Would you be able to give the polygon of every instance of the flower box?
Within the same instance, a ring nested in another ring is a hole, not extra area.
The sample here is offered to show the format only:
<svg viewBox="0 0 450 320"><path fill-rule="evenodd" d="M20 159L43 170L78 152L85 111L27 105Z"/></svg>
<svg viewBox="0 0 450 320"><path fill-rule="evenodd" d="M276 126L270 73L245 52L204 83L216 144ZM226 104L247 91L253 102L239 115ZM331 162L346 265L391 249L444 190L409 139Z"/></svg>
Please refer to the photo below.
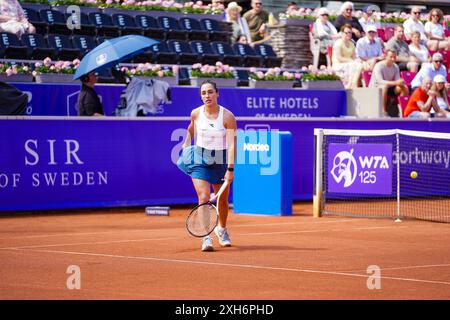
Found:
<svg viewBox="0 0 450 320"><path fill-rule="evenodd" d="M8 76L5 74L0 74L0 81L3 82L33 82L33 76L30 74L15 74Z"/></svg>
<svg viewBox="0 0 450 320"><path fill-rule="evenodd" d="M214 81L217 85L219 87L237 87L237 79L233 78L210 78L194 77L190 77L191 86L199 87L203 81L209 80Z"/></svg>
<svg viewBox="0 0 450 320"><path fill-rule="evenodd" d="M250 78L249 83L249 87L253 88L257 88L278 89L292 89L295 81L284 80L280 81L266 80L262 80L258 81Z"/></svg>
<svg viewBox="0 0 450 320"><path fill-rule="evenodd" d="M79 81L77 80L73 80L73 74L59 74L46 73L42 74L39 74L35 76L36 83L79 83Z"/></svg>
<svg viewBox="0 0 450 320"><path fill-rule="evenodd" d="M344 89L344 86L341 80L318 80L316 81L303 81L301 86L305 89L328 89L326 90L335 89Z"/></svg>
<svg viewBox="0 0 450 320"><path fill-rule="evenodd" d="M178 85L178 81L177 77L155 77L139 76L135 76L139 79L144 81L150 79L158 80L167 82L170 86L176 86Z"/></svg>

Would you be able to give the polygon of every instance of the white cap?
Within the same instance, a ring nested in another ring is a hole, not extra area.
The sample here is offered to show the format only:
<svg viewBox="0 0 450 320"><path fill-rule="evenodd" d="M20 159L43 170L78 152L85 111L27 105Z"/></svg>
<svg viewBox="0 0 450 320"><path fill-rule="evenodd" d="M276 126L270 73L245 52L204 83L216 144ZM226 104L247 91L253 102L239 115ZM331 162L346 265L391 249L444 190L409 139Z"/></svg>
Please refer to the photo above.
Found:
<svg viewBox="0 0 450 320"><path fill-rule="evenodd" d="M377 32L377 29L375 25L371 24L370 24L366 26L366 32L373 31L373 32Z"/></svg>
<svg viewBox="0 0 450 320"><path fill-rule="evenodd" d="M440 74L436 75L433 79L433 82L438 83L446 83L446 80L444 76Z"/></svg>
<svg viewBox="0 0 450 320"><path fill-rule="evenodd" d="M432 61L442 61L443 59L443 55L441 53L437 52L435 53L434 53L432 57Z"/></svg>
<svg viewBox="0 0 450 320"><path fill-rule="evenodd" d="M328 14L329 16L329 12L327 8L323 7L318 10L318 15L320 16L324 14Z"/></svg>

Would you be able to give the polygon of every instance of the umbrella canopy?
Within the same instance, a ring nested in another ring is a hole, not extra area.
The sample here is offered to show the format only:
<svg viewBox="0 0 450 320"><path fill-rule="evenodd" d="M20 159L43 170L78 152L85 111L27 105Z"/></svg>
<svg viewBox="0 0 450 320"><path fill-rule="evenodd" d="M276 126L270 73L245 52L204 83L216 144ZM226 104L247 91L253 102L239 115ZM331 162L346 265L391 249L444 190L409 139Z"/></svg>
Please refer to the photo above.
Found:
<svg viewBox="0 0 450 320"><path fill-rule="evenodd" d="M75 80L86 74L95 70L99 70L111 67L122 61L126 60L143 52L153 45L160 42L147 37L139 35L127 35L125 36L119 37L112 39L106 40L84 56L77 69L73 78Z"/></svg>

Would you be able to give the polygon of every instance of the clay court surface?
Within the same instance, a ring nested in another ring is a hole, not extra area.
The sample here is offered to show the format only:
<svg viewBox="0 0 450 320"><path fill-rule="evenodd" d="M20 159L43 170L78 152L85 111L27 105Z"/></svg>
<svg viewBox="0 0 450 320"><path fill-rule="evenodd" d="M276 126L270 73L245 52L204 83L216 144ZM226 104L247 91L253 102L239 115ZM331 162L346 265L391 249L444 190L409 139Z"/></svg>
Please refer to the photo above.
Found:
<svg viewBox="0 0 450 320"><path fill-rule="evenodd" d="M334 217L313 218L311 204L295 204L293 217L278 217L231 214L228 225L233 244L232 248L220 248L215 237L215 252L200 252L200 240L189 235L184 226L184 220L189 208L172 209L170 217L150 217L145 215L143 208L45 213L18 215L0 215L0 299L206 299L382 299L450 299L450 224L408 220L398 223L388 219L373 219ZM66 273L69 266L79 266L81 289L68 290L67 281L71 274ZM374 265L380 268L380 289L368 290L368 267Z"/></svg>

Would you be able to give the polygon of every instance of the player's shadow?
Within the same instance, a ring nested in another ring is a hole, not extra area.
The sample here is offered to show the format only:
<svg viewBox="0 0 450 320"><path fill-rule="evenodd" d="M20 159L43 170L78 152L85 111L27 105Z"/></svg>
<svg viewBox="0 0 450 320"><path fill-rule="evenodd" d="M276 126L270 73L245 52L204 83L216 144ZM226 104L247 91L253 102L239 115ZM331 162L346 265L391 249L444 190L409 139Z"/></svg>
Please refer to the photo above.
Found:
<svg viewBox="0 0 450 320"><path fill-rule="evenodd" d="M237 251L318 251L327 250L329 249L323 248L315 248L297 247L289 246L259 245L239 245L231 247L226 249L233 249Z"/></svg>

